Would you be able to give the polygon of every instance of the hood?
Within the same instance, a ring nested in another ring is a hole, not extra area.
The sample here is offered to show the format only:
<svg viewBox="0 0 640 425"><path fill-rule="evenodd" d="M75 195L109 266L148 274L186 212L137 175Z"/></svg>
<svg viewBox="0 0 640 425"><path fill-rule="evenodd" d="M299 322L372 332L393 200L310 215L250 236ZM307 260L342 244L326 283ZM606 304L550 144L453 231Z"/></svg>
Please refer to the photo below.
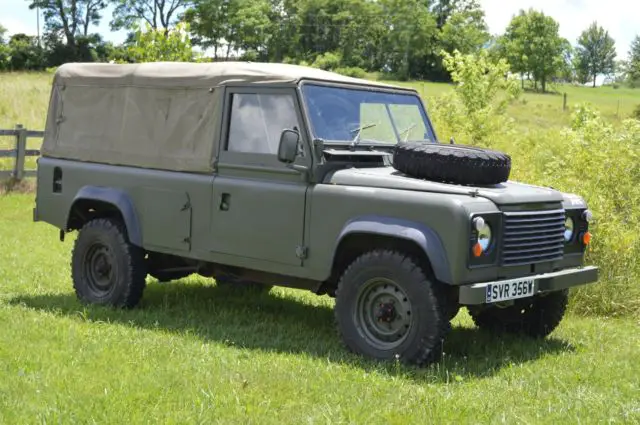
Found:
<svg viewBox="0 0 640 425"><path fill-rule="evenodd" d="M391 167L380 167L378 168L353 168L339 170L329 175L324 182L329 184L372 187L430 192L483 197L492 201L497 205L504 205L530 203L563 202L564 197L562 193L553 189L519 183L510 181L491 186L466 186L441 183L414 178L400 172Z"/></svg>

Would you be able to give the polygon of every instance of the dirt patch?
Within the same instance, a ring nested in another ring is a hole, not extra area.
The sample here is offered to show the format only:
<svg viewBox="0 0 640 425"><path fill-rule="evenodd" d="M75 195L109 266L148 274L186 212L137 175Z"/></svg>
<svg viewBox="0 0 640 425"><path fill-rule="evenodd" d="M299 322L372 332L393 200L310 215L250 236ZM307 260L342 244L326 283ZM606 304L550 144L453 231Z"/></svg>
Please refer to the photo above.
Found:
<svg viewBox="0 0 640 425"><path fill-rule="evenodd" d="M0 181L0 195L11 193L35 193L36 187L36 180L32 178L25 179L19 180L12 178Z"/></svg>

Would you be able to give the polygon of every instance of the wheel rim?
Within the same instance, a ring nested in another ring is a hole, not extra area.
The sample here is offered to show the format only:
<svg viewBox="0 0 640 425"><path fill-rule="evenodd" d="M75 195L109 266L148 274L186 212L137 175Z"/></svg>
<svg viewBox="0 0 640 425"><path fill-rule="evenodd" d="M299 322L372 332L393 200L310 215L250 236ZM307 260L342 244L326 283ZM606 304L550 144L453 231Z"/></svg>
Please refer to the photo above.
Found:
<svg viewBox="0 0 640 425"><path fill-rule="evenodd" d="M357 327L368 343L378 349L385 350L396 348L404 342L413 325L411 304L404 290L394 281L386 278L375 278L367 281L362 287L358 295L354 318Z"/></svg>
<svg viewBox="0 0 640 425"><path fill-rule="evenodd" d="M88 288L97 296L104 296L109 294L114 288L116 280L116 263L112 253L106 245L99 243L94 243L87 251L83 262L86 280Z"/></svg>

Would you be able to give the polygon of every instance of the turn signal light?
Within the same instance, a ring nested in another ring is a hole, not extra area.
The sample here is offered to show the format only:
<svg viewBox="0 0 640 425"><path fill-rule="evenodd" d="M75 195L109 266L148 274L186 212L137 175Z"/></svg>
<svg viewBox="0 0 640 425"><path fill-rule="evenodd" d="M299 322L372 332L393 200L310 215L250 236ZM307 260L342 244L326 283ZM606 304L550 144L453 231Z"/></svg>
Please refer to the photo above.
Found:
<svg viewBox="0 0 640 425"><path fill-rule="evenodd" d="M473 253L475 257L478 257L482 254L483 250L481 245L479 244L481 243L476 243L473 247Z"/></svg>
<svg viewBox="0 0 640 425"><path fill-rule="evenodd" d="M589 243L591 242L592 236L590 232L585 232L582 237L582 241L585 246L590 244Z"/></svg>

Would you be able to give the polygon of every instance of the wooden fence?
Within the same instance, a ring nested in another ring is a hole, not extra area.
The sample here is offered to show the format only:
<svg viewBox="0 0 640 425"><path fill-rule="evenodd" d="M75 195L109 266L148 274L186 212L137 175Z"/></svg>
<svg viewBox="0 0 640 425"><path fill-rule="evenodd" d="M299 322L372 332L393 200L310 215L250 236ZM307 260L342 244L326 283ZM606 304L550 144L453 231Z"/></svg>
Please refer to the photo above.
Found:
<svg viewBox="0 0 640 425"><path fill-rule="evenodd" d="M12 170L0 170L0 179L11 178L15 180L21 180L25 177L35 176L37 170L25 170L25 158L31 156L40 156L40 150L34 149L27 149L27 138L42 138L44 135L44 131L39 131L29 130L18 124L15 129L7 130L0 129L0 137L4 136L15 137L15 142L14 149L0 149L0 158L14 158Z"/></svg>

